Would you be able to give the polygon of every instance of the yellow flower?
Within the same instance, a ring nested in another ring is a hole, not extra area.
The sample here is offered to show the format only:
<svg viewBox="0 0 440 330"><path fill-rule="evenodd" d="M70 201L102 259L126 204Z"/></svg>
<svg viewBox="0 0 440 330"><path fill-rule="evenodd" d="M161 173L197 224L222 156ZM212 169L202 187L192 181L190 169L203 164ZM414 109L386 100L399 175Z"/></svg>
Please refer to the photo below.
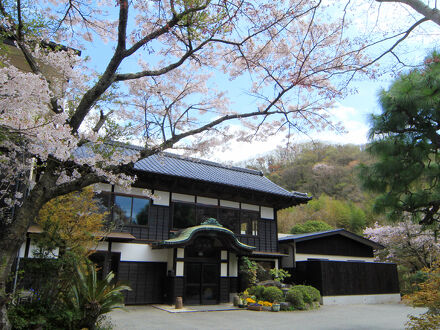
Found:
<svg viewBox="0 0 440 330"><path fill-rule="evenodd" d="M247 298L246 301L248 303L256 303L254 302L256 301L251 298Z"/></svg>

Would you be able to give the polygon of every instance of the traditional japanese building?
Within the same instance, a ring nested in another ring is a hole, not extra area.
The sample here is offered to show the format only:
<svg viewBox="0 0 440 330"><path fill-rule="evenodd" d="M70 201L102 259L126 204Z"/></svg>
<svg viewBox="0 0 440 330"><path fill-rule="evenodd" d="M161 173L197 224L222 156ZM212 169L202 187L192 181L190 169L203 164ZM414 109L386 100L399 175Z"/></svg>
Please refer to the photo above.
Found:
<svg viewBox="0 0 440 330"><path fill-rule="evenodd" d="M130 284L132 291L126 293L126 304L140 304L173 302L176 297L182 297L185 304L213 304L230 301L230 294L238 292L239 258L247 255L271 268L278 267L281 254L278 247L276 214L277 210L307 202L310 198L306 194L287 191L267 179L260 171L224 165L212 162L162 153L138 161L135 165L136 182L130 191L108 184L96 185L103 209L110 212L110 220L115 229L110 234L106 234L91 259L100 265L104 274L110 270L117 274L117 280ZM27 246L22 248L22 256L31 256L31 249L29 240ZM145 188L152 192L152 198L145 195ZM78 152L89 152L85 149Z"/></svg>
<svg viewBox="0 0 440 330"><path fill-rule="evenodd" d="M173 303L177 297L182 297L185 304L215 304L230 301L231 294L240 292L239 275L239 259L245 255L266 268L283 268L289 271L295 284L306 283L320 289L324 303L394 301L398 299L398 279L395 265L373 262L374 252L380 245L342 229L324 232L293 235L278 235L277 224L277 210L308 202L311 198L304 193L287 191L269 180L259 171L231 166L161 152L136 162L133 173L138 178L130 190L105 183L94 185L103 212L109 212L108 221L112 228L111 232L101 234L102 240L90 258L98 265L103 275L113 270L118 281L128 284L133 290L126 293L126 304ZM31 237L42 230L32 225L27 240L20 252L20 258L32 257L33 246ZM78 150L80 156L87 157L91 150L85 147ZM125 147L128 153L136 151L138 147Z"/></svg>

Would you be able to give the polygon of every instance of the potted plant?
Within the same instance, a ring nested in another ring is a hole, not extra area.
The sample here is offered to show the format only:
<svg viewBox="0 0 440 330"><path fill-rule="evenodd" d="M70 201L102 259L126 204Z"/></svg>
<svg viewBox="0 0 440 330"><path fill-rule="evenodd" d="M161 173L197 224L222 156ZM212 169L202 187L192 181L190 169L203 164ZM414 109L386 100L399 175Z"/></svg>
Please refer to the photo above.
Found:
<svg viewBox="0 0 440 330"><path fill-rule="evenodd" d="M248 303L247 309L249 310L258 311L262 311L263 307L263 306L257 303L250 303L249 305Z"/></svg>
<svg viewBox="0 0 440 330"><path fill-rule="evenodd" d="M277 312L281 311L280 310L280 305L279 303L275 301L272 305L272 311Z"/></svg>

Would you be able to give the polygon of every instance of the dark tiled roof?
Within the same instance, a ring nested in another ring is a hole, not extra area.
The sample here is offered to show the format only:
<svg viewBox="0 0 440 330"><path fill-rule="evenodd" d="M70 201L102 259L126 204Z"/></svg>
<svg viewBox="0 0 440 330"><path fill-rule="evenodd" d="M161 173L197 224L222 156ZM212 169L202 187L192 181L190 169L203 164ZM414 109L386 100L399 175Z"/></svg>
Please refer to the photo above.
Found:
<svg viewBox="0 0 440 330"><path fill-rule="evenodd" d="M334 229L334 230L315 232L309 233L295 234L287 235L283 236L279 235L278 240L280 242L298 242L310 240L328 236L337 235L341 235L359 242L367 245L371 246L376 249L384 247L382 245L358 235L355 234L344 229Z"/></svg>
<svg viewBox="0 0 440 330"><path fill-rule="evenodd" d="M261 171L244 168L229 166L214 162L162 152L140 160L135 163L135 169L140 171L190 179L219 184L276 195L286 198L298 200L296 202L305 202L311 199L307 194L294 191L290 192L274 183L265 177ZM82 157L90 157L94 154L90 147L84 146L76 150L76 155ZM128 145L123 145L124 151L128 155L141 149L140 147ZM109 149L115 147L115 145L107 145Z"/></svg>
<svg viewBox="0 0 440 330"><path fill-rule="evenodd" d="M300 199L309 199L306 194L295 192L290 192L277 185L268 179L259 171L229 166L222 165L218 163L192 158L184 157L168 153L160 153L141 160L135 164L135 168L139 170L161 174L187 178L237 187L288 197L292 197Z"/></svg>

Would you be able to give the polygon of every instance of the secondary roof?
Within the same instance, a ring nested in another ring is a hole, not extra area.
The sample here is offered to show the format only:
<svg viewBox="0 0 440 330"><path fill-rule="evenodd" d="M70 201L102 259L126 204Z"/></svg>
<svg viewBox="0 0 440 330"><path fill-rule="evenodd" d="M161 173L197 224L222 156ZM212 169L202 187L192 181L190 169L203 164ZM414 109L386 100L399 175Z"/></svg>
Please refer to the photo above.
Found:
<svg viewBox="0 0 440 330"><path fill-rule="evenodd" d="M341 235L366 245L370 246L374 249L378 249L383 248L383 246L373 241L360 236L350 232L344 229L336 229L332 230L326 231L307 233L297 234L278 234L278 240L280 243L289 242L299 242L311 240L329 236Z"/></svg>

